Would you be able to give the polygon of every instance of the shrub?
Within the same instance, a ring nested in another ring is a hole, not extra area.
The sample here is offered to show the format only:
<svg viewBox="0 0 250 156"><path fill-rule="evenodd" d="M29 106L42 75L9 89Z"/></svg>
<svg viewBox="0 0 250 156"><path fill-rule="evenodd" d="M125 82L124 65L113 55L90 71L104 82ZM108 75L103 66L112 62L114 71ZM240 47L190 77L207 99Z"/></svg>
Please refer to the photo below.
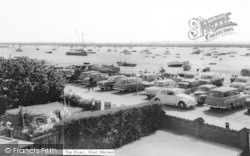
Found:
<svg viewBox="0 0 250 156"><path fill-rule="evenodd" d="M66 102L72 106L80 107L86 110L93 110L94 108L94 106L92 105L94 101L94 98L90 99L84 99L81 97L77 95L73 94L67 94L65 97Z"/></svg>

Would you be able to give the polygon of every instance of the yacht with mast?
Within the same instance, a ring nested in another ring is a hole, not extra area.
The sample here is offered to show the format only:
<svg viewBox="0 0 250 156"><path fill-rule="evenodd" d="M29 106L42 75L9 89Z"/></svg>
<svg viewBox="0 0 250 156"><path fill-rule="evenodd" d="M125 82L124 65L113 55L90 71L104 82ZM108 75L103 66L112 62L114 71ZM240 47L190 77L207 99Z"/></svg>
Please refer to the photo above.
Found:
<svg viewBox="0 0 250 156"><path fill-rule="evenodd" d="M126 54L125 55L125 60L123 63L121 60L117 62L118 66L122 66L131 67L136 67L137 64L133 63L127 63L126 60L126 55L128 55L125 51L125 53L120 51L120 56L121 54L122 53ZM121 58L122 57L120 57L120 58Z"/></svg>
<svg viewBox="0 0 250 156"><path fill-rule="evenodd" d="M83 49L83 33L82 36L82 48L80 49L75 49L65 53L67 54L65 55L72 55L83 56L87 56L87 52Z"/></svg>

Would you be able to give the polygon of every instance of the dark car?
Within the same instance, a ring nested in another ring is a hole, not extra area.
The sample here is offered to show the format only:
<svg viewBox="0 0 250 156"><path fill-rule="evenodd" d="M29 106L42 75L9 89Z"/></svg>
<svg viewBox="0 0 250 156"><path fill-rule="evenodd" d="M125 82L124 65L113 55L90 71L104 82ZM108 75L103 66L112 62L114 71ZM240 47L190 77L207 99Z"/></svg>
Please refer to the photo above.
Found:
<svg viewBox="0 0 250 156"><path fill-rule="evenodd" d="M186 94L190 94L194 92L195 92L199 85L199 81L194 79L184 79L180 81L179 81L176 86L177 88L181 88L184 89L184 93Z"/></svg>
<svg viewBox="0 0 250 156"><path fill-rule="evenodd" d="M127 77L123 75L112 75L114 76L110 76L107 80L98 81L97 84L97 86L102 90L109 90L113 89L113 84L117 82L119 79Z"/></svg>
<svg viewBox="0 0 250 156"><path fill-rule="evenodd" d="M205 101L209 91L212 89L217 88L217 86L210 84L204 84L206 85L202 85L197 88L197 89L192 95L197 99L198 105L203 105Z"/></svg>
<svg viewBox="0 0 250 156"><path fill-rule="evenodd" d="M134 92L133 91L143 90L144 89L144 85L142 83L142 79L137 77L128 77L126 78L122 78L117 81L113 86L114 91L115 90L122 91Z"/></svg>
<svg viewBox="0 0 250 156"><path fill-rule="evenodd" d="M218 74L212 73L206 73L205 75L205 73L201 75L199 79L200 83L200 85L207 84L212 84L218 86L218 87L223 85L224 79L224 78L219 76Z"/></svg>
<svg viewBox="0 0 250 156"><path fill-rule="evenodd" d="M93 73L89 74L86 78L85 77L82 83L84 85L88 85L89 83L90 77L94 78L93 79L93 84L97 84L98 81L107 80L108 78L108 76L101 73Z"/></svg>

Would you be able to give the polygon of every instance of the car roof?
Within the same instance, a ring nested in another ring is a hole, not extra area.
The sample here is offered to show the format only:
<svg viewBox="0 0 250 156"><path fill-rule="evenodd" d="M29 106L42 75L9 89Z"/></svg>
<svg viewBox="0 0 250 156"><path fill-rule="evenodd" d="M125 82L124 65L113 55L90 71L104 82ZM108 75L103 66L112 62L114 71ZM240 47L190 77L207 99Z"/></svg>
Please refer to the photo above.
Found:
<svg viewBox="0 0 250 156"><path fill-rule="evenodd" d="M177 83L183 82L184 84L184 82L189 83L196 82L200 82L198 80L194 79L183 79Z"/></svg>
<svg viewBox="0 0 250 156"><path fill-rule="evenodd" d="M206 84L198 86L200 87L204 87L208 88L217 87L217 86L210 84Z"/></svg>
<svg viewBox="0 0 250 156"><path fill-rule="evenodd" d="M160 90L165 90L168 91L166 90L176 91L180 90L183 91L183 89L179 88L164 88Z"/></svg>
<svg viewBox="0 0 250 156"><path fill-rule="evenodd" d="M141 79L137 77L124 77L120 79L124 80L137 79Z"/></svg>
<svg viewBox="0 0 250 156"><path fill-rule="evenodd" d="M80 72L83 73L96 73L94 72L99 73L101 72L96 71L86 71L84 72Z"/></svg>
<svg viewBox="0 0 250 156"><path fill-rule="evenodd" d="M210 76L215 75L219 75L215 73L210 73L212 72L208 73L201 73L201 75L206 75Z"/></svg>
<svg viewBox="0 0 250 156"><path fill-rule="evenodd" d="M121 77L126 78L126 76L124 75L111 75L113 76L108 76L111 77L116 78L117 77Z"/></svg>
<svg viewBox="0 0 250 156"><path fill-rule="evenodd" d="M167 82L173 82L175 80L169 79L165 79L163 80L158 80L155 82L160 82L164 83Z"/></svg>
<svg viewBox="0 0 250 156"><path fill-rule="evenodd" d="M209 91L214 91L225 92L237 90L239 89L232 87L217 87L219 88L215 88Z"/></svg>
<svg viewBox="0 0 250 156"><path fill-rule="evenodd" d="M250 79L250 77L246 76L240 76L236 78L237 80L237 78L244 79Z"/></svg>

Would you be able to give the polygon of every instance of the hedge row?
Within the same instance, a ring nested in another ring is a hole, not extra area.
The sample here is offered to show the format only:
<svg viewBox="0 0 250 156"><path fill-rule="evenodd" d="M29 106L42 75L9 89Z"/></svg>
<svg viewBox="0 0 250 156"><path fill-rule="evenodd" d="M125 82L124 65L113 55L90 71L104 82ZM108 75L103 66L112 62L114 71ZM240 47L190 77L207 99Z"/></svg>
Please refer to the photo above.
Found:
<svg viewBox="0 0 250 156"><path fill-rule="evenodd" d="M112 149L120 147L126 144L136 140L142 137L150 134L154 132L160 128L160 119L164 116L164 112L161 109L161 105L154 103L145 103L141 104L127 107L113 108L108 110L102 111L97 111L89 113L84 113L80 115L64 120L56 125L57 128L64 128L64 133L63 135L65 144L65 148L86 149Z"/></svg>

